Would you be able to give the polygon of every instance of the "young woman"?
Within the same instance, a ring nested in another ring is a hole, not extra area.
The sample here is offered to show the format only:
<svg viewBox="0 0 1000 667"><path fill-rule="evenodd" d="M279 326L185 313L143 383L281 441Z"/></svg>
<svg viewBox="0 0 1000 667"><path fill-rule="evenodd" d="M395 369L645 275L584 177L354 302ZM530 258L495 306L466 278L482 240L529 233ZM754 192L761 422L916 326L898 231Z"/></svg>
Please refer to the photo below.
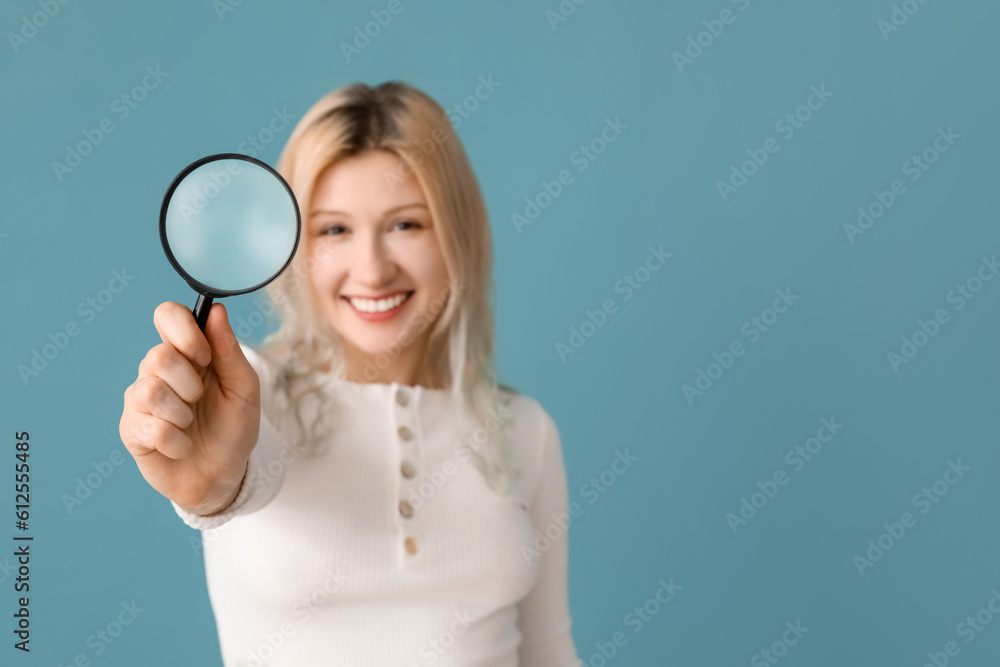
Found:
<svg viewBox="0 0 1000 667"><path fill-rule="evenodd" d="M566 667L580 664L572 642L567 595L567 485L559 432L540 403L497 382L494 346L490 228L475 174L443 108L423 92L395 81L374 88L358 83L334 91L315 103L295 128L277 166L302 206L303 230L296 256L283 274L266 288L282 323L257 351L236 339L223 305L214 303L203 335L186 306L168 301L156 307L153 320L162 341L139 364L138 378L125 392L120 435L147 482L171 501L180 518L202 532L207 583L225 665L481 666Z"/></svg>

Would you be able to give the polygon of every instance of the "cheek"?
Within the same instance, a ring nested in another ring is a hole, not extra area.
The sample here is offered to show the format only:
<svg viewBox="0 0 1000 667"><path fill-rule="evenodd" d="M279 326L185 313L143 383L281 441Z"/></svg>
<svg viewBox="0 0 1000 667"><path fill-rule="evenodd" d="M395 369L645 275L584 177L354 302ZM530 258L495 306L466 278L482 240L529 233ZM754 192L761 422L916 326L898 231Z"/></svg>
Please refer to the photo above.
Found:
<svg viewBox="0 0 1000 667"><path fill-rule="evenodd" d="M314 255L312 260L308 265L308 281L314 295L325 308L331 300L334 292L334 288L342 279L342 272L337 269L338 263L329 261L329 259L320 259Z"/></svg>
<svg viewBox="0 0 1000 667"><path fill-rule="evenodd" d="M329 262L331 257L336 253L336 248L330 243L319 237L309 239L309 245L307 249L307 254L309 263L318 267Z"/></svg>
<svg viewBox="0 0 1000 667"><path fill-rule="evenodd" d="M337 249L332 247L328 244L318 243L312 243L308 250L307 270L313 282L329 284L330 280L335 278L336 268L344 265L343 261L339 261Z"/></svg>
<svg viewBox="0 0 1000 667"><path fill-rule="evenodd" d="M444 258L439 246L436 242L430 242L425 244L416 252L412 254L412 260L410 264L410 272L427 287L433 288L441 286L447 282L448 274Z"/></svg>

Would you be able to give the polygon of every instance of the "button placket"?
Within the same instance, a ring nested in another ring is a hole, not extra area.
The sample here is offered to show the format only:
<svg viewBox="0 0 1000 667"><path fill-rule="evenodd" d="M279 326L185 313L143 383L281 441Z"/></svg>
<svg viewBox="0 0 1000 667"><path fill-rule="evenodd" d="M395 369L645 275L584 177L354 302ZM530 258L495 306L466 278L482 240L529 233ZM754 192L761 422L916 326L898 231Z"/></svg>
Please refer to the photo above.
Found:
<svg viewBox="0 0 1000 667"><path fill-rule="evenodd" d="M408 387L395 385L393 397L396 429L395 434L396 443L399 448L398 467L392 473L400 476L396 478L398 492L396 507L396 521L400 529L400 552L403 562L409 562L422 551L422 537L420 529L419 510L410 500L418 497L416 481L421 462L419 442L416 437L414 417L416 410L416 402L415 390Z"/></svg>

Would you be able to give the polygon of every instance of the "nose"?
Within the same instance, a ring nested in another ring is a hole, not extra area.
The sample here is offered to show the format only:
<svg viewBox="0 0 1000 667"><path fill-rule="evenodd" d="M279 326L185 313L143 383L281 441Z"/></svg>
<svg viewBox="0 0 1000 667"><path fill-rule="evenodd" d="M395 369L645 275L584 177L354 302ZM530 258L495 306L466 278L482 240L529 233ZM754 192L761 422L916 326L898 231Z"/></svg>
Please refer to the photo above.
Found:
<svg viewBox="0 0 1000 667"><path fill-rule="evenodd" d="M370 234L365 238L361 239L353 250L351 261L351 271L354 281L369 288L377 288L387 284L394 278L396 271L396 265L380 234Z"/></svg>

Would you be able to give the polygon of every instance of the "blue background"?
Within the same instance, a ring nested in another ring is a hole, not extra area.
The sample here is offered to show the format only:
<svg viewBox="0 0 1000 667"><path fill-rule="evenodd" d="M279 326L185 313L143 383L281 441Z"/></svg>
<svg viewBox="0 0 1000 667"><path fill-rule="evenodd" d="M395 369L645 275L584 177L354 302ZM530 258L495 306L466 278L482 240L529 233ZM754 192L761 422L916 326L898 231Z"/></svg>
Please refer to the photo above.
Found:
<svg viewBox="0 0 1000 667"><path fill-rule="evenodd" d="M139 474L117 435L123 395L146 351L158 342L151 312L163 300L193 303L193 295L162 255L156 225L161 196L175 173L202 154L236 151L283 109L295 119L256 155L274 165L294 123L323 93L349 82L400 79L423 89L448 109L472 95L482 75L501 84L457 127L485 192L495 239L499 348L503 379L543 403L560 427L572 500L584 509L570 529L569 593L576 646L586 665L603 664L595 644L625 634L609 665L748 665L797 621L810 630L781 660L788 665L920 665L955 640L960 665L995 665L1000 648L1000 622L992 622L968 644L956 626L985 606L1000 578L997 333L1000 281L988 281L960 311L946 297L1000 249L998 211L997 3L929 1L887 36L878 27L893 14L892 2L655 2L592 0L552 27L545 13L559 2L402 2L403 10L348 63L340 47L387 2L244 2L221 14L210 2L69 2L16 51L9 40L40 7L34 1L10 0L0 10L0 124L3 140L0 233L3 326L2 397L3 543L13 545L13 431L30 430L32 446L32 653L12 649L13 575L1 568L3 664L63 665L82 652L99 665L220 664L197 537ZM72 321L81 329L38 376L23 382L16 369ZM115 129L61 181L51 165L107 117ZM566 168L574 181L520 233L510 219ZM790 480L735 533L726 518L780 469ZM951 317L915 356L895 370L887 358L942 307ZM134 599L144 611L100 657L86 640ZM845 229L897 178L907 189L880 218L851 243ZM908 510L917 523L861 574L854 559ZM725 200L717 186L771 136L780 148ZM823 417L845 426L798 472L784 455L814 435ZM125 459L82 504L67 510L63 497L115 451ZM925 515L910 500L958 460L970 468ZM683 588L636 632L625 616L670 578ZM915 183L903 165L932 145L939 126L960 136ZM77 309L124 267L135 279L90 321ZM660 246L672 256L627 300L614 287ZM608 298L618 307L564 362L556 350ZM779 288L800 296L755 342L740 329L771 306ZM167 75L125 119L110 106L158 65ZM607 117L628 127L580 172L572 154L599 136ZM788 138L775 125L823 85L832 95ZM682 69L674 60L726 8L734 20ZM596 497L582 488L626 450L639 460ZM256 294L227 300L232 320L252 315ZM745 351L726 369L708 366L737 339ZM717 377L701 396L685 397L700 369ZM278 323L252 329L255 343Z"/></svg>

